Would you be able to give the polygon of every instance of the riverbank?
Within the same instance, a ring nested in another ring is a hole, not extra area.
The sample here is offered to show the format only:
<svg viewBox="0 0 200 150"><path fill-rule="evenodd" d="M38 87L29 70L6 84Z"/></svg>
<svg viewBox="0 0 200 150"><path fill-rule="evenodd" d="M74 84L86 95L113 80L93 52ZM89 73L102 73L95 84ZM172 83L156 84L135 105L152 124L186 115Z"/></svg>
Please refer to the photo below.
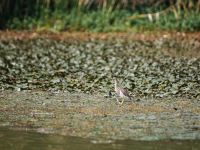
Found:
<svg viewBox="0 0 200 150"><path fill-rule="evenodd" d="M200 77L199 73L200 67L200 39L199 33L136 33L111 33L107 34L103 33L55 33L27 31L22 32L10 31L0 33L0 85L1 89L0 94L0 126L30 130L32 130L43 133L50 133L69 136L74 136L108 140L122 139L145 140L180 139L199 139L200 115L199 109L200 103ZM116 103L112 80L113 76L117 77L123 86L127 87L133 98L132 102L126 102L121 106Z"/></svg>
<svg viewBox="0 0 200 150"><path fill-rule="evenodd" d="M125 102L122 106L117 104L115 98L106 98L101 95L92 95L77 93L72 94L67 92L61 92L57 93L53 92L35 91L23 91L21 92L5 91L1 93L0 101L1 111L0 117L1 121L0 126L23 130L33 130L41 133L80 137L103 141L114 140L121 140L126 139L150 141L157 140L189 140L200 139L200 121L199 100L177 99L178 98L168 99L136 98L131 102Z"/></svg>

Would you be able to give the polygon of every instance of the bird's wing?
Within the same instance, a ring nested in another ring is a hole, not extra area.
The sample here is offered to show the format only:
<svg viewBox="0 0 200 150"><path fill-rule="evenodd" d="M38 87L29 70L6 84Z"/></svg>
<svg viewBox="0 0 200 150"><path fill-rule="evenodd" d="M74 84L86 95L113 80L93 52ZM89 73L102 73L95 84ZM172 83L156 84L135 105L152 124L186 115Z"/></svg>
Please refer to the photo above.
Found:
<svg viewBox="0 0 200 150"><path fill-rule="evenodd" d="M130 97L129 93L127 89L121 88L121 92L126 96Z"/></svg>

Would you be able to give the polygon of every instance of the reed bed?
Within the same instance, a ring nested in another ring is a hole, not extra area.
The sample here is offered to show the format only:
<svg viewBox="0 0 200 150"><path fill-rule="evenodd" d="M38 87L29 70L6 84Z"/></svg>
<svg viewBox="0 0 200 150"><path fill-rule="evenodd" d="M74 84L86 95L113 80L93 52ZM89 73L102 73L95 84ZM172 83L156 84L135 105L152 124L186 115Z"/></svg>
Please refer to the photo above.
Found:
<svg viewBox="0 0 200 150"><path fill-rule="evenodd" d="M199 13L200 9L200 0L152 0L147 1L145 0L28 0L30 1L20 0L16 1L10 0L2 0L0 3L0 28L3 29L7 28L12 29L33 29L42 30L44 29L56 31L69 30L74 30L85 31L85 30L101 32L114 31L127 31L134 30L132 31L145 30L168 30L191 31L198 31L200 28L200 17Z"/></svg>

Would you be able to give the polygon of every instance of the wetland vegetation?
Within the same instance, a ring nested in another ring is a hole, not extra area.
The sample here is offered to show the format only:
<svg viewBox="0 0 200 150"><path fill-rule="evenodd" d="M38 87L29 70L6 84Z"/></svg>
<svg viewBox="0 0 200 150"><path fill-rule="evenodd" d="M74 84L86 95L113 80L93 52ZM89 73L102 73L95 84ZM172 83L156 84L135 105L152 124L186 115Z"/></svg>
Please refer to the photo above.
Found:
<svg viewBox="0 0 200 150"><path fill-rule="evenodd" d="M200 8L200 0L151 0L147 1L143 0L90 0L50 0L36 1L32 0L28 1L21 0L17 1L7 0L3 0L0 4L0 28L17 29L41 30L62 31L91 31L95 32L126 31L159 31L157 30L164 31L199 31L200 27Z"/></svg>
<svg viewBox="0 0 200 150"><path fill-rule="evenodd" d="M92 0L58 1L53 0L35 1L17 1L3 0L0 4L0 28L5 30L0 31L0 149L12 149L13 145L25 149L30 142L35 150L39 145L48 149L63 149L67 148L76 149L80 146L84 149L94 149L98 148L105 149L156 149L199 149L200 131L200 38L199 27L200 17L199 12L200 4L199 0L139 1ZM123 105L117 104L114 89L113 77L119 79L122 86L127 88L132 97L133 101L125 101Z"/></svg>
<svg viewBox="0 0 200 150"><path fill-rule="evenodd" d="M199 34L188 34L182 33L150 35L134 34L104 34L70 33L52 34L29 32L20 33L16 32L3 32L1 38L0 50L1 56L0 62L1 108L1 126L6 126L22 128L29 128L44 133L54 133L58 134L110 140L119 139L150 140L167 139L199 139L199 124L200 126L199 109L200 87L199 82L200 76L199 72L200 68L199 38ZM128 101L121 106L117 105L113 90L114 86L111 78L114 76L122 80L122 84L129 89L133 97L133 102Z"/></svg>
<svg viewBox="0 0 200 150"><path fill-rule="evenodd" d="M199 73L200 68L199 53L199 39L194 38L185 42L187 38L180 35L180 40L172 35L164 35L170 37L154 37L154 40L131 40L131 36L128 36L120 39L111 37L111 39L103 40L99 40L87 39L85 36L85 41L69 41L55 40L51 38L47 38L43 37L38 34L37 38L26 40L11 39L6 41L1 40L0 47L0 51L1 57L0 62L1 72L0 84L3 89L30 90L36 89L49 90L67 90L71 92L100 93L105 94L113 90L113 84L112 77L116 76L123 81L126 87L137 96L165 97L170 96L179 97L196 98L200 98Z"/></svg>

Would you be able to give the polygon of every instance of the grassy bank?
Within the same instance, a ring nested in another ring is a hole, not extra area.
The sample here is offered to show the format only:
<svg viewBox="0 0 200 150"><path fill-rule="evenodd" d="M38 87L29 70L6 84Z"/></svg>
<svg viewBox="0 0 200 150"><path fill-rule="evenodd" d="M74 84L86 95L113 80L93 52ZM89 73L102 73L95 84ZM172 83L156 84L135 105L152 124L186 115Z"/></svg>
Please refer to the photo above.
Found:
<svg viewBox="0 0 200 150"><path fill-rule="evenodd" d="M17 2L12 2L12 4L10 0L6 1L2 1L0 4L1 28L16 29L29 29L46 30L61 31L65 30L70 31L92 31L97 32L120 31L125 31L162 30L191 31L199 31L200 27L200 14L199 16L200 1L189 0L165 1L156 1L152 0L148 2L142 1L131 1L125 0L124 2L111 0L102 1L98 0L90 1L77 0L73 1L68 0L64 1L46 0L42 2L34 1L29 1L27 2L22 0Z"/></svg>

